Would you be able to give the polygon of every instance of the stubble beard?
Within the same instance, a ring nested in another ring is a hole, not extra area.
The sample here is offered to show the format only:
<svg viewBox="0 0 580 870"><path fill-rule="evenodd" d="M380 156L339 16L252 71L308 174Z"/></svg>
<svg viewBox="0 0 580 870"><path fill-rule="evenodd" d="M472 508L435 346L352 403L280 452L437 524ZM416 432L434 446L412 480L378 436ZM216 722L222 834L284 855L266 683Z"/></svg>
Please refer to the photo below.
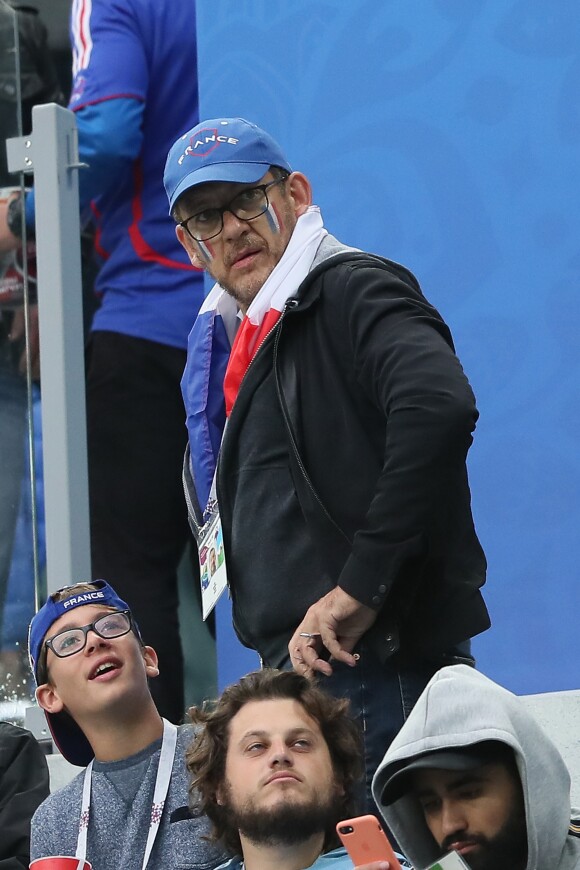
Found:
<svg viewBox="0 0 580 870"><path fill-rule="evenodd" d="M263 285L267 279L256 278L250 284L243 287L235 286L226 281L221 281L220 285L236 302L242 310L247 311L250 305L257 295Z"/></svg>
<svg viewBox="0 0 580 870"><path fill-rule="evenodd" d="M238 285L225 280L220 281L221 285L226 291L241 306L247 308L253 300L267 279L268 275L264 277L257 275L246 277L242 276ZM225 258L225 264L230 270L235 259L241 254L255 247L259 247L262 254L268 254L269 250L263 240L249 232L233 245Z"/></svg>
<svg viewBox="0 0 580 870"><path fill-rule="evenodd" d="M294 846L322 833L333 831L335 825L342 819L342 800L335 786L327 796L315 792L308 801L280 800L274 805L263 808L257 807L250 798L241 805L236 805L228 785L227 796L225 806L228 812L230 824L255 845L264 846Z"/></svg>
<svg viewBox="0 0 580 870"><path fill-rule="evenodd" d="M226 265L231 265L233 258L242 252L250 248L257 243L264 254L272 256L273 263L272 268L262 276L258 275L249 279L249 283L245 283L243 277L244 286L234 285L226 280L219 280L220 285L238 304L244 311L248 308L282 258L288 245L296 223L296 219L288 203L284 201L280 210L281 226L290 228L291 232L287 239L281 245L281 249L277 252L274 240L282 240L282 236L274 235L272 243L268 243L260 236L253 236L251 229L233 248L228 254ZM211 275L211 265L207 270Z"/></svg>

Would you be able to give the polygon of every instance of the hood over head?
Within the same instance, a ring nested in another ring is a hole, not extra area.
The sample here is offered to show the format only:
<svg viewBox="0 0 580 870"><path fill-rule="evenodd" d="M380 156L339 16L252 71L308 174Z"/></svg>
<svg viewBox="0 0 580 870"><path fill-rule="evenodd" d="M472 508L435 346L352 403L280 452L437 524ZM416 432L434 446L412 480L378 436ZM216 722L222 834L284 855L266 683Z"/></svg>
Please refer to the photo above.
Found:
<svg viewBox="0 0 580 870"><path fill-rule="evenodd" d="M580 866L580 840L567 836L570 823L570 777L565 763L554 745L518 697L467 665L443 667L431 679L399 733L389 748L373 779L372 792L378 807L405 854L417 869L425 867L440 857L440 850L428 829L418 800L408 793L402 794L400 771L423 754L451 751L449 757L459 763L460 757L479 759L490 741L503 744L513 752L522 783L528 834L528 855L527 870L569 870Z"/></svg>

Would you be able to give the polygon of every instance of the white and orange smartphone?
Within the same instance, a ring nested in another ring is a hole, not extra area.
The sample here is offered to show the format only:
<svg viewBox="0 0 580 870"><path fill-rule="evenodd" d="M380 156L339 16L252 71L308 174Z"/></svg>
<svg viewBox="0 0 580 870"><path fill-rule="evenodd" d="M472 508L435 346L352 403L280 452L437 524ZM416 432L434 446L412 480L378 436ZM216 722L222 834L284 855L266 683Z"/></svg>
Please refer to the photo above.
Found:
<svg viewBox="0 0 580 870"><path fill-rule="evenodd" d="M339 822L336 827L337 833L352 860L355 867L377 861L388 861L392 870L403 870L385 833L376 817L372 815L365 815Z"/></svg>

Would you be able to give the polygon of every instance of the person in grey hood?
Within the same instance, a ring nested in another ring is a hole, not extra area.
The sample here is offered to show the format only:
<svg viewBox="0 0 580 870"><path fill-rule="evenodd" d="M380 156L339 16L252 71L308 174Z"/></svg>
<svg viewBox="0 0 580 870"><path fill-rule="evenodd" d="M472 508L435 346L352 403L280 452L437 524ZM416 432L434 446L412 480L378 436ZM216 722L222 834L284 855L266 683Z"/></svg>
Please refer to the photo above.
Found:
<svg viewBox="0 0 580 870"><path fill-rule="evenodd" d="M404 853L416 868L423 868L451 850L456 850L473 870L574 870L580 867L580 827L571 821L570 775L559 752L516 696L468 666L459 665L441 669L429 682L399 734L389 748L374 777L372 787L374 799Z"/></svg>

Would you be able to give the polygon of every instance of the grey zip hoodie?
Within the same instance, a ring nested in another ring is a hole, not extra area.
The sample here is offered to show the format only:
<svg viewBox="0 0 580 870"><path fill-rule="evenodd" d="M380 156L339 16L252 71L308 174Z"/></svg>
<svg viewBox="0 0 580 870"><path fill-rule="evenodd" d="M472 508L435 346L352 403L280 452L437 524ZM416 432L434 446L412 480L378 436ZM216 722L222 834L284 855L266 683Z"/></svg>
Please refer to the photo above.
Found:
<svg viewBox="0 0 580 870"><path fill-rule="evenodd" d="M416 868L424 868L441 856L440 852L427 827L418 801L408 794L388 806L383 805L382 794L385 783L404 761L430 751L464 747L483 741L495 740L505 743L514 751L523 787L528 836L528 860L526 870L573 870L580 867L580 839L570 833L570 775L559 752L517 697L467 665L444 667L431 679L403 727L389 748L373 779L372 789L375 801L403 851Z"/></svg>

